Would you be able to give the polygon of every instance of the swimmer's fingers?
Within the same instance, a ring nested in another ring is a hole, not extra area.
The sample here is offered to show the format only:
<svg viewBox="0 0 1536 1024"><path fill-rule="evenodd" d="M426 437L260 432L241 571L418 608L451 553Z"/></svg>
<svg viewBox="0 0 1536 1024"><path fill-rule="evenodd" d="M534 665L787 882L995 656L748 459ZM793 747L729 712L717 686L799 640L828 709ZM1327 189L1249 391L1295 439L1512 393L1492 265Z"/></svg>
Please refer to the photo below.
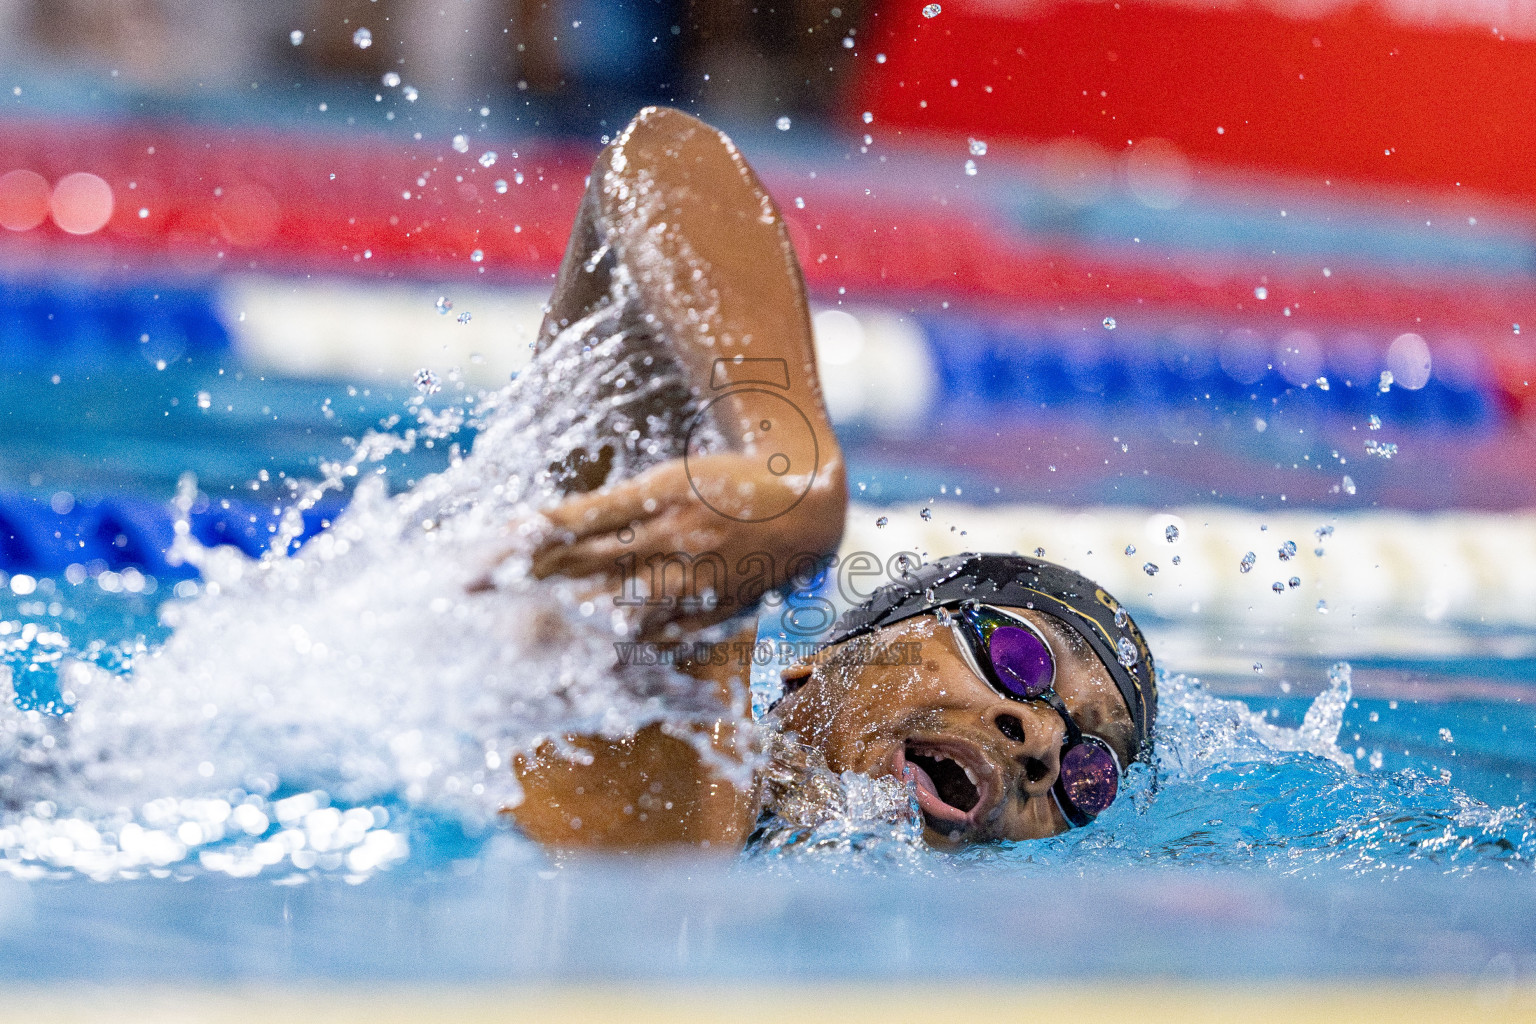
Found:
<svg viewBox="0 0 1536 1024"><path fill-rule="evenodd" d="M518 556L529 557L542 546L546 544L552 531L551 525L545 517L536 514L512 523L508 531L514 538L511 543L494 548L485 564L486 568L464 586L469 593L478 593L496 589L495 574L508 560Z"/></svg>
<svg viewBox="0 0 1536 1024"><path fill-rule="evenodd" d="M541 579L554 575L577 577L610 572L612 559L624 553L626 543L635 540L635 529L674 510L688 488L686 470L680 462L662 464L630 480L591 493L572 497L539 515L514 525L517 542L500 550L487 571L466 585L472 594L494 589L494 568L517 554L530 558L530 576Z"/></svg>
<svg viewBox="0 0 1536 1024"><path fill-rule="evenodd" d="M577 578L600 575L612 575L618 568L616 561L629 548L612 533L565 544L546 547L535 554L528 573L535 579L545 579L556 575Z"/></svg>
<svg viewBox="0 0 1536 1024"><path fill-rule="evenodd" d="M600 534L569 543L544 547L533 556L529 574L539 579L557 575L575 578L600 575L619 580L655 554L670 555L711 550L721 539L714 530L701 529L684 521L686 517L674 511L646 522L626 522L617 531Z"/></svg>
<svg viewBox="0 0 1536 1024"><path fill-rule="evenodd" d="M569 543L597 535L610 534L662 514L676 503L688 487L686 473L680 461L661 464L629 480L592 493L571 498L543 513L550 525L543 547Z"/></svg>

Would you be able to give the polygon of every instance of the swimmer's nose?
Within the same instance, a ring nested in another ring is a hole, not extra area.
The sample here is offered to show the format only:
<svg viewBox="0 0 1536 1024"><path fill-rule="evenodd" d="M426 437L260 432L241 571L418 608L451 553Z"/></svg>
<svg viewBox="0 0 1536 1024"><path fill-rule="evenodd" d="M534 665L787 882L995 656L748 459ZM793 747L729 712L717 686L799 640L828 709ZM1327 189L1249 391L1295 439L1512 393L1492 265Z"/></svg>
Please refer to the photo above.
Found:
<svg viewBox="0 0 1536 1024"><path fill-rule="evenodd" d="M1058 775L1060 750L1064 737L1064 728L1058 715L1034 706L1009 701L993 705L986 713L993 727L1006 741L1007 755L1017 773L1016 787L1030 797L1042 797L1049 792Z"/></svg>

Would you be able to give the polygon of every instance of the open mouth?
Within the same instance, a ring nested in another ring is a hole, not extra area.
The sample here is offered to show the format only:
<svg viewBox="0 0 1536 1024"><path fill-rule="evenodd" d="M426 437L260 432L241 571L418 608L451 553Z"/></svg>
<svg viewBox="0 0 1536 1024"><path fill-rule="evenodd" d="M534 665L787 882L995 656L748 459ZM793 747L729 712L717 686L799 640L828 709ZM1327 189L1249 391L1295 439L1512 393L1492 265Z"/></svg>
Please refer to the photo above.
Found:
<svg viewBox="0 0 1536 1024"><path fill-rule="evenodd" d="M985 776L962 761L960 752L914 741L905 744L898 768L903 769L916 784L919 804L930 824L938 830L947 832L973 824L973 813L983 802L988 788Z"/></svg>

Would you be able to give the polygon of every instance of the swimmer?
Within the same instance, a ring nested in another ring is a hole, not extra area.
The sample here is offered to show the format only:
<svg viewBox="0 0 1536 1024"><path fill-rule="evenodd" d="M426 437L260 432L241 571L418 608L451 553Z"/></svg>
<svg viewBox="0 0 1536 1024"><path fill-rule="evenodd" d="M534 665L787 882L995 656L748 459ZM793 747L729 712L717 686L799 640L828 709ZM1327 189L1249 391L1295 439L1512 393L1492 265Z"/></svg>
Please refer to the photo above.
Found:
<svg viewBox="0 0 1536 1024"><path fill-rule="evenodd" d="M821 399L803 280L783 219L730 139L675 109L647 108L598 156L539 337L544 346L622 292L634 330L624 365L605 376L610 391L653 387L631 431L549 467L559 501L518 530L534 577L589 581L593 594L621 595L637 643L724 636L712 648L690 647L676 665L720 698L722 713L690 737L654 724L621 741L570 735L514 762L525 797L507 812L526 835L558 850L639 851L683 847L740 850L763 810L763 772L750 784L734 783L709 763L705 750L739 762L759 754L762 743L796 744L832 770L908 780L915 788L928 842L937 846L1046 837L1089 823L1115 800L1126 766L1149 755L1157 701L1152 658L1138 629L1110 595L1070 569L1018 555L960 555L910 570L843 615L819 651L782 671L785 695L759 724L740 698L748 674L742 660L707 652L750 649L757 633L753 611L766 591L790 587L838 549L848 504L842 455ZM624 479L613 468L640 449L665 455Z"/></svg>

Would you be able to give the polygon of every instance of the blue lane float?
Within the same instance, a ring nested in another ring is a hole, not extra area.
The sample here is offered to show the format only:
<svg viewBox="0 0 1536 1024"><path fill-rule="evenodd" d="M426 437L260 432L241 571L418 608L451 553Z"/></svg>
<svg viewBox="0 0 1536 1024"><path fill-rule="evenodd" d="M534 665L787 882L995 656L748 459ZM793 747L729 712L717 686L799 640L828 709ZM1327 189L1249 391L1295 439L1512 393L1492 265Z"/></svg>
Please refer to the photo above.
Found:
<svg viewBox="0 0 1536 1024"><path fill-rule="evenodd" d="M1388 415L1397 423L1432 429L1483 429L1494 425L1501 416L1486 367L1470 347L1441 351L1432 377L1422 389L1378 388L1386 347L1356 334L1346 334L1321 344L1309 335L1310 351L1287 349L1285 335L1269 338L1244 328L1225 332L1177 328L1161 333L1053 328L1049 325L987 321L948 316L922 319L942 403L957 417L988 417L1004 411L1023 418L1043 408L1081 411L1187 409L1197 400L1235 406L1279 404L1321 415L1361 417L1371 412ZM1326 389L1317 385L1320 377L1330 381Z"/></svg>
<svg viewBox="0 0 1536 1024"><path fill-rule="evenodd" d="M102 498L72 503L62 511L46 497L0 492L0 571L57 576L71 565L99 566L116 571L131 567L153 576L176 579L196 576L191 566L170 564L166 556L174 538L175 511L171 506L139 497ZM209 503L189 514L191 534L206 547L233 545L250 557L258 557L269 548L283 512L274 506L229 500ZM294 547L328 527L343 506L336 501L307 510L303 517L304 530Z"/></svg>
<svg viewBox="0 0 1536 1024"><path fill-rule="evenodd" d="M150 284L85 283L0 281L0 361L10 365L67 362L84 365L111 363L135 355L151 363L172 363L182 357L227 352L231 346L230 333L218 315L212 288L161 287Z"/></svg>

